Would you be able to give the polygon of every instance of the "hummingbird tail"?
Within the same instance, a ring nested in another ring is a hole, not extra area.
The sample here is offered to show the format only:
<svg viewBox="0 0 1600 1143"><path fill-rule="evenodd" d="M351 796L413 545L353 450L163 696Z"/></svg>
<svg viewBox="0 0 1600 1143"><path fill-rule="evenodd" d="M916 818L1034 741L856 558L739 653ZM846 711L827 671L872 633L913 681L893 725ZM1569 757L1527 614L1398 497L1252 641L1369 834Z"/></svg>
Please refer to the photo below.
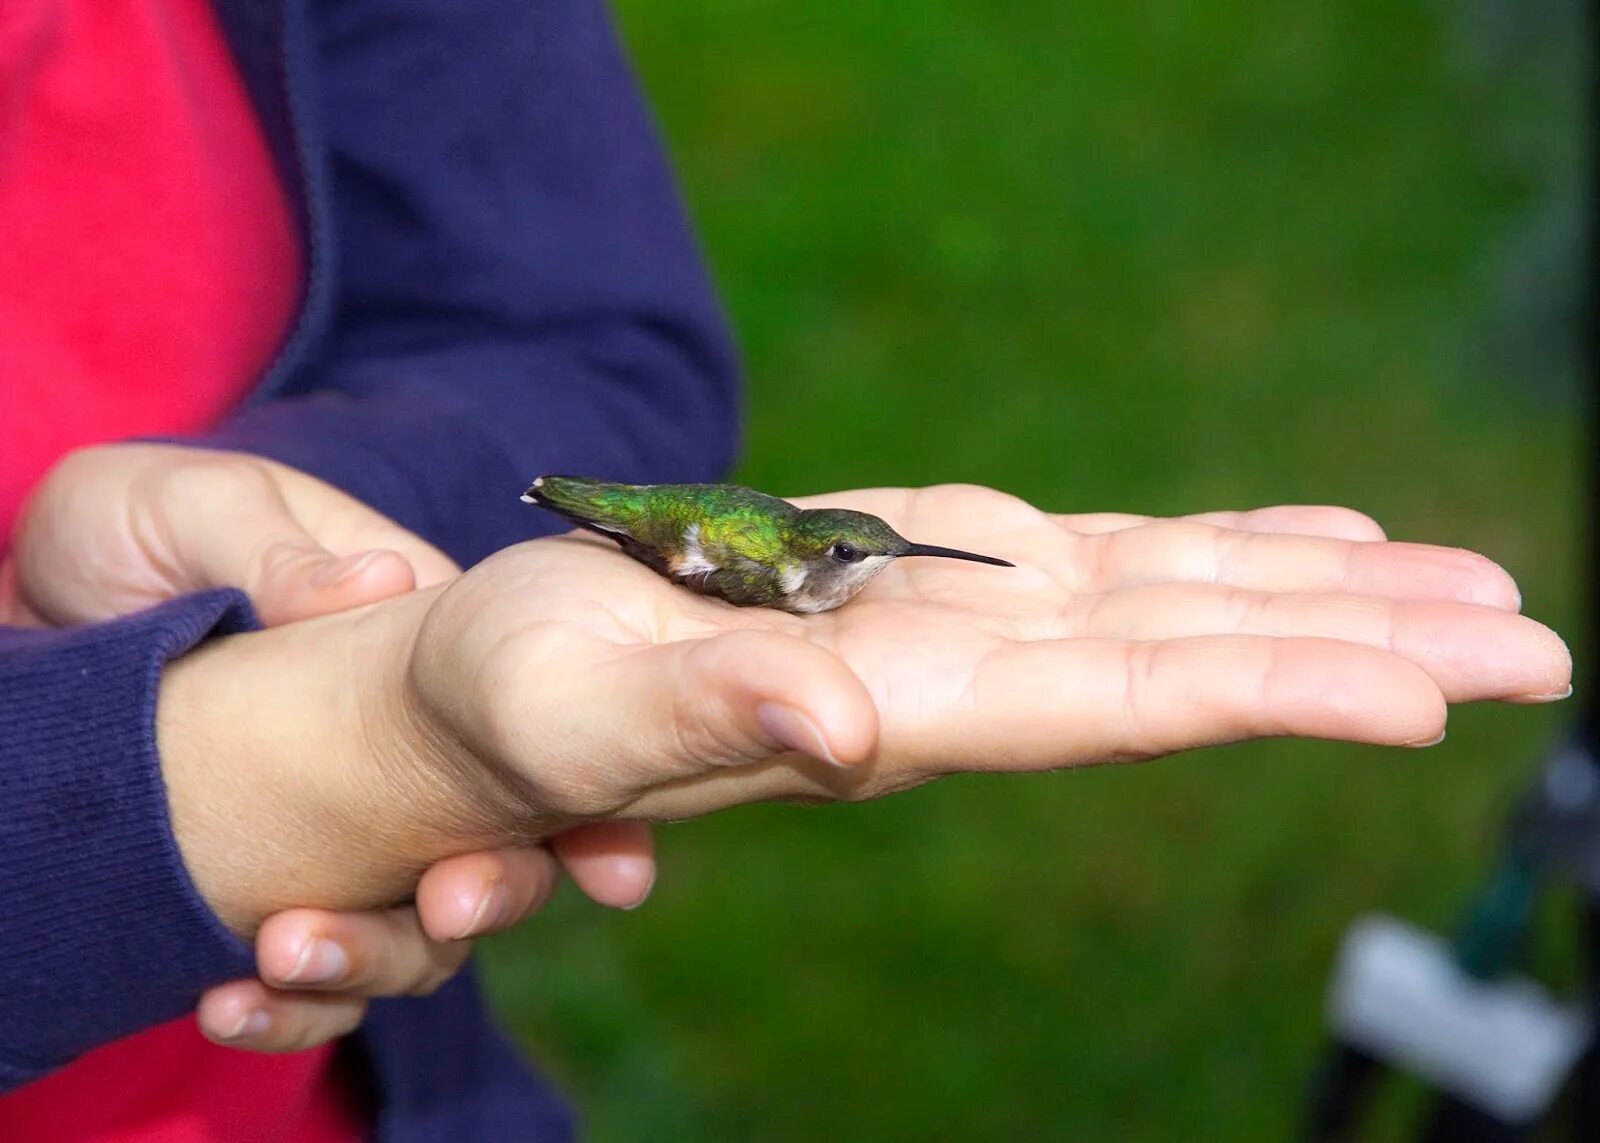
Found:
<svg viewBox="0 0 1600 1143"><path fill-rule="evenodd" d="M549 510L579 525L610 535L630 533L638 522L643 505L642 494L644 490L639 487L581 477L550 474L537 478L522 496L522 500Z"/></svg>
<svg viewBox="0 0 1600 1143"><path fill-rule="evenodd" d="M604 482L582 477L548 474L536 478L520 498L523 502L533 504L566 514L584 514L586 509L591 507L596 493L608 487L615 487Z"/></svg>

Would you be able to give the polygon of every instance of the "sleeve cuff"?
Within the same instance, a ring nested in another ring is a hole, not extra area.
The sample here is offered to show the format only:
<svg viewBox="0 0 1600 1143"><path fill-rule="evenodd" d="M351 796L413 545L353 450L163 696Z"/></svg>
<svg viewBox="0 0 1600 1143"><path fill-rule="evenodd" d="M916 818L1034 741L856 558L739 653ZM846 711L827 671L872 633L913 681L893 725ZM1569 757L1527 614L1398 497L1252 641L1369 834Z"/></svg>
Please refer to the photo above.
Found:
<svg viewBox="0 0 1600 1143"><path fill-rule="evenodd" d="M162 667L209 636L255 629L258 625L245 596L234 590L190 596L108 624L50 631L0 630L0 922L0 1085L24 1082L62 1065L83 1051L190 1011L204 988L254 972L253 950L221 924L196 891L172 835L155 736L155 713Z"/></svg>

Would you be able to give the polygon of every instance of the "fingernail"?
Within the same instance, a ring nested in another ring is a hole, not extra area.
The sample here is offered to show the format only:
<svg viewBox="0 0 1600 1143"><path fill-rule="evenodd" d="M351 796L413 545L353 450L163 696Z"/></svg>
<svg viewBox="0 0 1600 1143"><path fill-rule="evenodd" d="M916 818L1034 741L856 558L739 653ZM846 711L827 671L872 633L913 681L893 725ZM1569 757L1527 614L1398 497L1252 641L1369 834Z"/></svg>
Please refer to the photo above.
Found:
<svg viewBox="0 0 1600 1143"><path fill-rule="evenodd" d="M637 900L630 904L621 907L623 911L632 911L642 906L650 898L656 879L657 873L653 870L649 881L642 893Z"/></svg>
<svg viewBox="0 0 1600 1143"><path fill-rule="evenodd" d="M1441 731L1438 736L1429 740L1410 742L1403 744L1409 748L1420 749L1435 746L1443 742L1446 737L1446 732Z"/></svg>
<svg viewBox="0 0 1600 1143"><path fill-rule="evenodd" d="M1570 697L1573 693L1573 686L1569 685L1561 691L1521 695L1509 700L1514 702L1529 703L1545 703L1561 701Z"/></svg>
<svg viewBox="0 0 1600 1143"><path fill-rule="evenodd" d="M842 765L833 754L822 732L810 718L794 708L774 702L762 702L756 710L758 723L767 734L786 749L803 753L836 766Z"/></svg>
<svg viewBox="0 0 1600 1143"><path fill-rule="evenodd" d="M486 931L503 922L508 902L508 893L503 882L496 880L481 894L469 922L457 935L456 940L465 939Z"/></svg>
<svg viewBox="0 0 1600 1143"><path fill-rule="evenodd" d="M308 579L312 586L321 588L332 587L358 576L380 553L377 549L344 557L321 566Z"/></svg>
<svg viewBox="0 0 1600 1143"><path fill-rule="evenodd" d="M237 1021L231 1029L221 1035L220 1039L229 1041L258 1036L267 1031L270 1026L270 1016L262 1009L248 1009L241 1013Z"/></svg>
<svg viewBox="0 0 1600 1143"><path fill-rule="evenodd" d="M345 975L348 969L348 960L342 947L330 940L314 938L306 942L295 965L283 979L287 982L303 984L320 984L331 983Z"/></svg>

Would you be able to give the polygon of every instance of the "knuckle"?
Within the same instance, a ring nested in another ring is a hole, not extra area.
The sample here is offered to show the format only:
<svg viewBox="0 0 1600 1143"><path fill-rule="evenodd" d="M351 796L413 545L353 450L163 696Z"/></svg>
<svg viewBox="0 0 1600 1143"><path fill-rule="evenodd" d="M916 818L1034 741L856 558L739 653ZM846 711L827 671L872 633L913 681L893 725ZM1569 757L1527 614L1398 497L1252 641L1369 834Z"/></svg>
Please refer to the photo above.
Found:
<svg viewBox="0 0 1600 1143"><path fill-rule="evenodd" d="M173 446L157 445L134 445L118 442L87 445L70 450L55 461L40 484L44 486L58 479L76 479L96 474L104 465L114 462L119 468L126 464L128 452L136 450L145 453L163 453L180 451Z"/></svg>
<svg viewBox="0 0 1600 1143"><path fill-rule="evenodd" d="M309 569L315 569L328 555L309 540L296 537L268 539L247 561L238 577L244 581L238 585L254 593L264 592L270 587L280 591L297 586Z"/></svg>
<svg viewBox="0 0 1600 1143"><path fill-rule="evenodd" d="M1472 601L1492 605L1520 606L1521 600L1520 590L1510 573L1493 560L1479 553L1464 549L1456 549L1456 555L1462 570L1462 575L1468 586L1468 594Z"/></svg>
<svg viewBox="0 0 1600 1143"><path fill-rule="evenodd" d="M1223 621L1222 630L1236 632L1248 631L1261 614L1263 605L1261 598L1255 593L1245 589L1230 586L1221 589L1220 608Z"/></svg>
<svg viewBox="0 0 1600 1143"><path fill-rule="evenodd" d="M157 490L165 498L179 499L187 503L207 505L228 505L245 496L271 487L270 482L263 471L245 458L203 453L197 453L174 459L172 463L156 467L148 473Z"/></svg>
<svg viewBox="0 0 1600 1143"><path fill-rule="evenodd" d="M1313 523L1321 530L1355 539L1381 541L1387 538L1384 528L1372 517L1358 510L1337 506L1317 506L1307 510Z"/></svg>
<svg viewBox="0 0 1600 1143"><path fill-rule="evenodd" d="M64 485L71 485L93 474L99 463L106 446L90 446L70 451L55 462L40 481L35 497L42 498L50 495Z"/></svg>
<svg viewBox="0 0 1600 1143"><path fill-rule="evenodd" d="M971 483L956 482L932 486L925 490L929 497L947 503L942 506L953 511L973 513L975 517L1000 526L1025 526L1045 518L1045 513L1024 499L988 486Z"/></svg>
<svg viewBox="0 0 1600 1143"><path fill-rule="evenodd" d="M1148 757L1159 752L1152 735L1147 706L1148 697L1156 684L1161 644L1141 641L1129 648L1125 663L1126 676L1123 687L1121 748L1115 752L1118 759Z"/></svg>
<svg viewBox="0 0 1600 1143"><path fill-rule="evenodd" d="M970 482L946 482L927 487L923 491L926 497L953 502L991 497L1002 497L1007 494Z"/></svg>
<svg viewBox="0 0 1600 1143"><path fill-rule="evenodd" d="M412 957L401 979L396 980L392 991L397 994L422 997L433 995L455 976L471 952L473 941L434 942L419 933L411 945Z"/></svg>

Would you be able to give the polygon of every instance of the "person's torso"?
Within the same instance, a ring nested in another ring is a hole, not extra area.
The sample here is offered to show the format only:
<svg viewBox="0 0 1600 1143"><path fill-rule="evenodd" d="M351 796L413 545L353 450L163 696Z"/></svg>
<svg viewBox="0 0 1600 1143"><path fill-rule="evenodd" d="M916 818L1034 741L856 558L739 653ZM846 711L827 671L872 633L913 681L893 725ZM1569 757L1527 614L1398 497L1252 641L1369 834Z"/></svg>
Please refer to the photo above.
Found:
<svg viewBox="0 0 1600 1143"><path fill-rule="evenodd" d="M77 446L128 437L189 432L214 425L248 393L284 339L301 291L301 257L290 207L213 13L205 0L3 0L0 20L0 554L29 491L56 459ZM362 1137L333 1066L332 1047L281 1056L253 1055L211 1044L187 1017L90 1052L65 1068L0 1098L0 1139L82 1143L213 1143L294 1139L323 1143ZM129 978L139 972L139 951L128 950Z"/></svg>

